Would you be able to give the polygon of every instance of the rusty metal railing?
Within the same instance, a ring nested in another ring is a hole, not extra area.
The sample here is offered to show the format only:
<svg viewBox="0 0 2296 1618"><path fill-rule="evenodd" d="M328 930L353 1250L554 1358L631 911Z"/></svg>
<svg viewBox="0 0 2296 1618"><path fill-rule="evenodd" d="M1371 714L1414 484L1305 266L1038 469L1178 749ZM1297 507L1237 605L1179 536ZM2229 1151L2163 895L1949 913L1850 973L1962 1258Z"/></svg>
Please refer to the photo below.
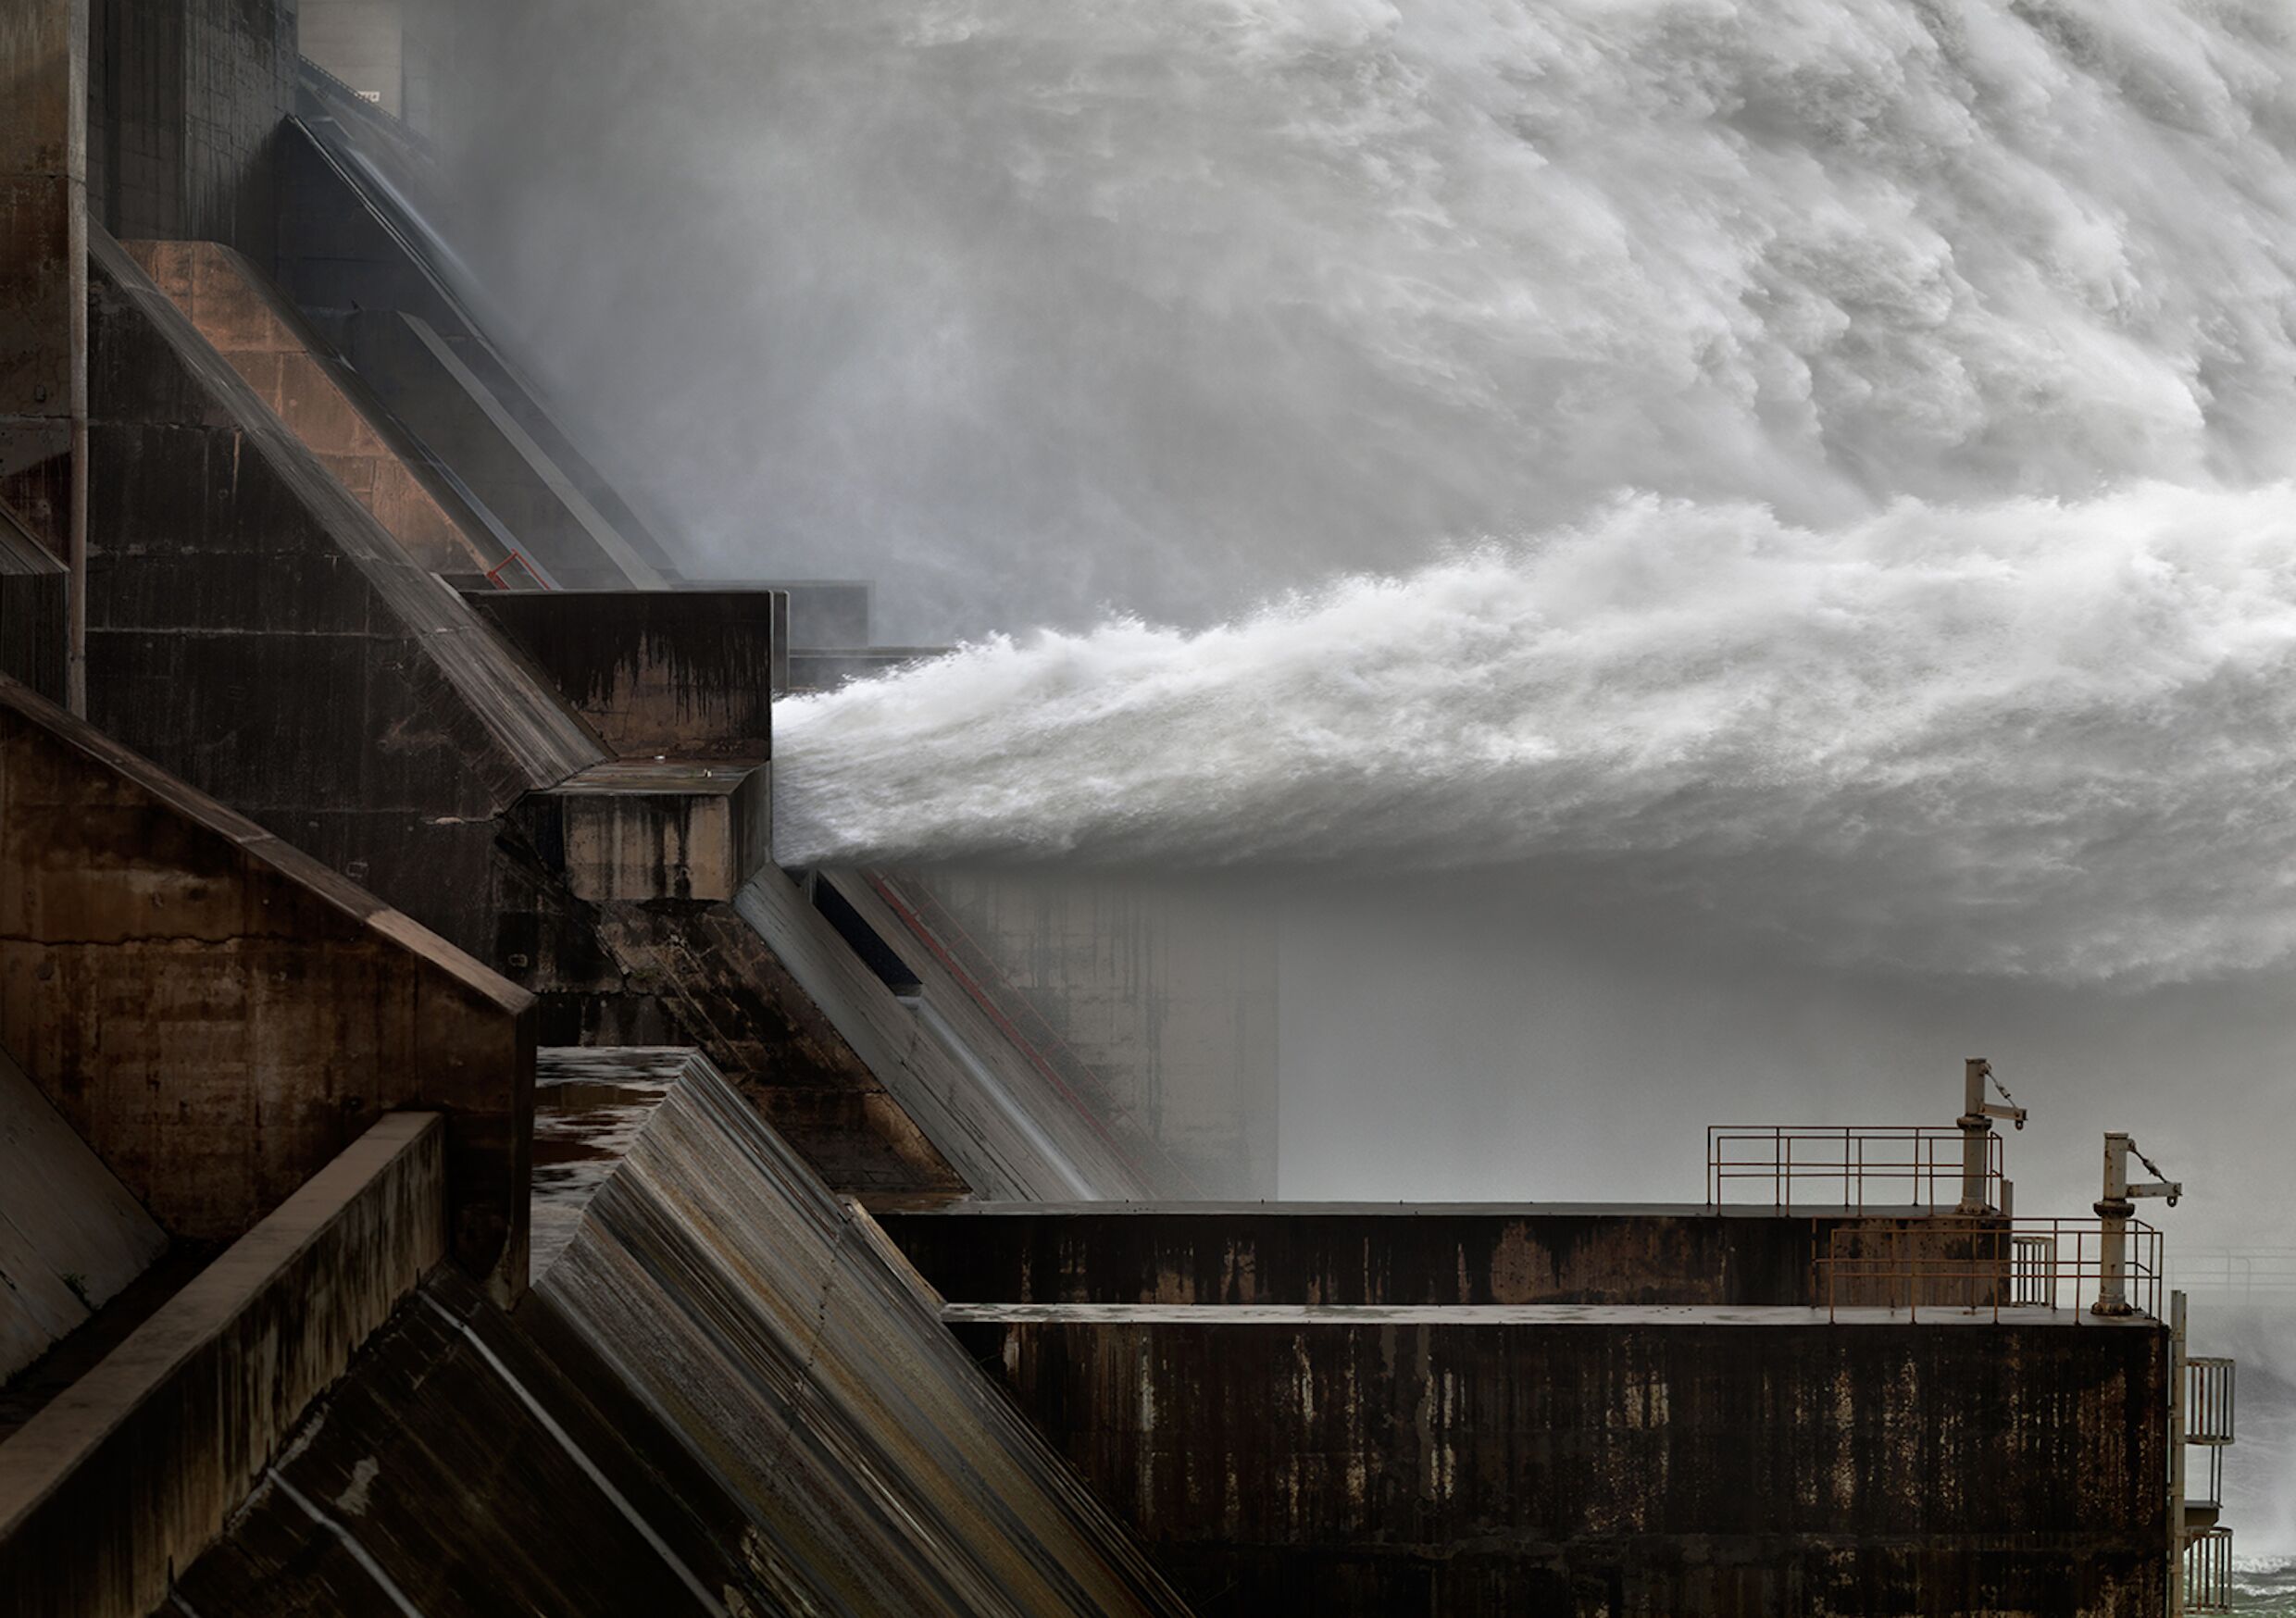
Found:
<svg viewBox="0 0 2296 1618"><path fill-rule="evenodd" d="M2233 1612L2232 1529L2215 1525L2191 1537L2185 1545L2182 1561L2183 1581L2182 1611L2187 1613L2220 1613Z"/></svg>
<svg viewBox="0 0 2296 1618"><path fill-rule="evenodd" d="M1842 1308L1903 1309L1915 1321L1923 1311L1990 1314L1994 1320L2021 1312L2072 1312L2076 1325L2090 1319L2089 1300L2106 1271L2105 1221L2095 1219L1933 1216L1875 1220L1837 1227L1829 1234L1828 1252L1817 1260L1818 1281L1831 1321ZM2126 1300L2135 1313L2158 1317L2162 1300L2162 1232L2131 1219L2125 1224L2122 1270Z"/></svg>
<svg viewBox="0 0 2296 1618"><path fill-rule="evenodd" d="M1741 1205L1767 1205L1781 1211L1799 1205L1843 1206L1859 1212L1957 1205L1962 1193L1963 1132L1955 1126L1853 1126L1715 1125L1708 1127L1706 1202L1718 1209L1737 1196ZM2002 1167L2000 1137L1987 1137L1986 1195L1990 1203L2001 1202Z"/></svg>
<svg viewBox="0 0 2296 1618"><path fill-rule="evenodd" d="M541 589L551 590L557 588L521 550L514 547L510 549L503 561L483 575L497 590L507 590L512 588L501 576L516 563Z"/></svg>
<svg viewBox="0 0 2296 1618"><path fill-rule="evenodd" d="M2235 1361L2225 1357L2187 1356L2186 1361L2185 1442L2196 1445L2225 1446L2234 1442Z"/></svg>

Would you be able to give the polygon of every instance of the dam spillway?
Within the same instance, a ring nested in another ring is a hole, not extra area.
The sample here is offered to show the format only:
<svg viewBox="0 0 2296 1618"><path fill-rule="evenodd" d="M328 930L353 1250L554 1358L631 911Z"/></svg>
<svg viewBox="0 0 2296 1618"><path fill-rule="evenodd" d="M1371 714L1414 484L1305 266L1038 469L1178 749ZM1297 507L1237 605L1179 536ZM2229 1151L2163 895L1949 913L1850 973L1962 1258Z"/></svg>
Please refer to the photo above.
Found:
<svg viewBox="0 0 2296 1618"><path fill-rule="evenodd" d="M259 0L29 6L0 68L41 93L0 111L0 168L31 222L0 254L0 1614L925 1613L2132 1614L2210 1610L2229 1551L2212 1462L2230 1438L2228 1367L2192 1352L2151 1229L2109 1182L2094 1217L2013 1211L1990 1091L1923 1094L1912 1123L1710 1137L1704 1199L1661 1204L1279 1201L1279 931L1269 915L1123 871L803 864L776 840L777 703L930 650L875 643L871 586L844 578L712 581L609 472L446 240L443 154L393 109L421 77L408 58L387 103L296 51L297 7ZM305 1L306 41L378 40L361 0ZM1697 1125L1666 1118L1641 1138L1691 1152Z"/></svg>

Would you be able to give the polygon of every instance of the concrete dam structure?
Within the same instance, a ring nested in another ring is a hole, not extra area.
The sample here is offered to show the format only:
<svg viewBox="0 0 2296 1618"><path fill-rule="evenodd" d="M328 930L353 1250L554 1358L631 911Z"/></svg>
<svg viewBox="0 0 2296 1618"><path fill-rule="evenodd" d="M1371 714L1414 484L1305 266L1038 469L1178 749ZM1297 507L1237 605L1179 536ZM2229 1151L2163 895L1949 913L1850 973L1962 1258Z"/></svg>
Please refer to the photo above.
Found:
<svg viewBox="0 0 2296 1618"><path fill-rule="evenodd" d="M1941 1075L1928 1123L1715 1129L1706 1187L1670 1204L1300 1204L1277 1200L1275 928L1112 874L782 867L773 850L774 698L913 660L872 641L866 583L689 579L680 541L621 495L489 322L430 223L442 178L421 122L452 29L424 6L292 0L13 0L0 44L0 1616L569 1614L1953 1614L2107 1618L2224 1610L2230 1540L2208 1480L2232 1430L2229 1363L2192 1355L2141 1199L2175 1195L2126 1135L2107 1135L2101 1201L2056 1218L2015 1210L1985 1064Z"/></svg>

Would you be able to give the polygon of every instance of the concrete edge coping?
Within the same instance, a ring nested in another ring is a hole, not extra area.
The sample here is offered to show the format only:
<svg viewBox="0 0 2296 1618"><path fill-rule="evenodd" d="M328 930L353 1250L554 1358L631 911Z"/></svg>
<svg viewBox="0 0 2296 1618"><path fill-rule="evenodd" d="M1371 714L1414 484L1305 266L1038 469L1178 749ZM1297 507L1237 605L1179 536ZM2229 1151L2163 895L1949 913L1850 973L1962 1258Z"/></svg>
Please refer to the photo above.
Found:
<svg viewBox="0 0 2296 1618"><path fill-rule="evenodd" d="M12 678L0 673L0 711L14 711L64 746L128 778L179 815L233 844L243 854L319 898L357 924L448 974L474 993L516 1014L533 1002L533 997L450 942L250 819L182 781Z"/></svg>
<svg viewBox="0 0 2296 1618"><path fill-rule="evenodd" d="M443 1114L430 1112L388 1113L211 1263L117 1348L0 1444L0 1543L13 1537L45 1500L199 1350L252 1302L281 1272L315 1243L356 1200L402 1157L443 1127Z"/></svg>
<svg viewBox="0 0 2296 1618"><path fill-rule="evenodd" d="M1503 1304L1097 1303L956 1302L942 1307L942 1323L1017 1326L1257 1327L1516 1326L1764 1326L1829 1330L1857 1326L2009 1326L2090 1330L2162 1326L2152 1315L2092 1316L2081 1306L2013 1305L1967 1307L1939 1302L1915 1313L1881 1306L1728 1305L1540 1303Z"/></svg>
<svg viewBox="0 0 2296 1618"><path fill-rule="evenodd" d="M731 797L768 767L769 761L673 756L657 760L628 758L593 765L552 787L534 790L532 797Z"/></svg>

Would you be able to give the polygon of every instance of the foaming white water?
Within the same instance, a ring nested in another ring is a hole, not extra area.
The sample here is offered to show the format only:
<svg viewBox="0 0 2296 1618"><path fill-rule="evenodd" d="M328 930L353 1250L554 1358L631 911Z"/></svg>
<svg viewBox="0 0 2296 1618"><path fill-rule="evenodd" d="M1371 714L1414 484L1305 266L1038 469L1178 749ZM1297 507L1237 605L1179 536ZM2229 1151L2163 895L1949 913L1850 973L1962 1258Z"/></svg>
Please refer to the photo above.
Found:
<svg viewBox="0 0 2296 1618"><path fill-rule="evenodd" d="M937 640L1025 623L1090 624L1105 604L1163 622L1206 626L1267 594L1347 571L1404 572L1437 558L1448 537L1533 531L1586 517L1622 489L1773 505L1793 522L1846 524L1892 499L2088 498L2126 479L2241 486L2296 475L2296 12L2276 0L522 0L518 67L495 76L468 172L481 193L475 253L548 337L540 355L658 497L737 574L878 576L889 640Z"/></svg>
<svg viewBox="0 0 2296 1618"><path fill-rule="evenodd" d="M935 664L777 709L778 856L785 862L1023 857L1188 865L1364 862L1383 869L1527 866L1534 882L1561 870L1673 895L1843 958L1928 969L2152 979L2275 963L2296 950L2296 492L2285 484L2232 494L2152 484L2082 504L2025 500L1959 508L1907 503L1831 532L1788 526L1762 509L1637 499L1535 544L1491 545L1400 579L1354 578L1200 634L1116 622L1090 634L992 641Z"/></svg>

